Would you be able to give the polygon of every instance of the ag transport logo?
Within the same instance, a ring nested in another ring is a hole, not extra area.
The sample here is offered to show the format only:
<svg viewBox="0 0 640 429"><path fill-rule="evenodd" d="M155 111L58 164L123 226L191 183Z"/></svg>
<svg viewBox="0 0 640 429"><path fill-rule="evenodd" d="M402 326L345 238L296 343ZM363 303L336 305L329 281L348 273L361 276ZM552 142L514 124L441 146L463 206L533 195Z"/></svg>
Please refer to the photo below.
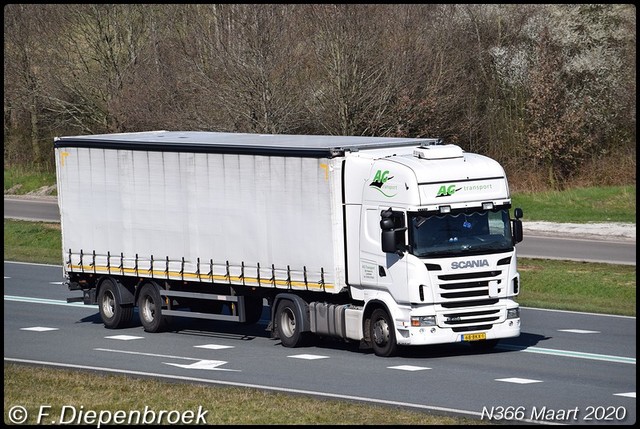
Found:
<svg viewBox="0 0 640 429"><path fill-rule="evenodd" d="M397 185L388 183L393 179L394 176L389 176L390 172L387 170L377 170L372 182L370 183L369 187L377 190L381 193L386 197L391 198L398 194L398 189Z"/></svg>

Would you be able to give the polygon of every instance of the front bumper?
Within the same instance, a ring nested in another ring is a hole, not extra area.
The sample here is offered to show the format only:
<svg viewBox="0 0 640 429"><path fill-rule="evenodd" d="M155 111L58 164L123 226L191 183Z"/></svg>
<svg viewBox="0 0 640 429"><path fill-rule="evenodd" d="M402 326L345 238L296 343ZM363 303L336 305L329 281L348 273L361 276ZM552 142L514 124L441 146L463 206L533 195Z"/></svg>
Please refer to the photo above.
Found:
<svg viewBox="0 0 640 429"><path fill-rule="evenodd" d="M507 319L500 323L493 324L489 329L472 330L456 332L452 328L436 326L424 326L420 327L404 326L397 326L396 331L398 344L407 345L422 345L441 344L463 342L463 335L474 334L485 334L487 340L517 337L520 335L520 318L515 318L511 319Z"/></svg>

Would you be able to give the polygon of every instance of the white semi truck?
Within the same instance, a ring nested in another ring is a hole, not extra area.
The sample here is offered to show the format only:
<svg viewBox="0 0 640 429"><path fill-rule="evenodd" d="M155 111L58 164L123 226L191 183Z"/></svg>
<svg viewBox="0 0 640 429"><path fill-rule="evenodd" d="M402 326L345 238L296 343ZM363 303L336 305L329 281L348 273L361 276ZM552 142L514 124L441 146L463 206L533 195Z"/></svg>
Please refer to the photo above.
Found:
<svg viewBox="0 0 640 429"><path fill-rule="evenodd" d="M379 356L395 355L398 346L464 342L482 347L493 347L499 339L520 335L519 304L514 300L520 290L515 244L522 240L521 209L514 209L514 219L510 217L511 200L505 172L496 161L435 139L155 131L146 132L59 137L54 140L62 234L64 275L69 289L83 294L68 300L98 305L104 326L114 329L132 325L136 305L145 332L163 331L172 316L254 323L261 319L264 302L270 310L271 334L287 347L297 347L311 334L363 342Z"/></svg>

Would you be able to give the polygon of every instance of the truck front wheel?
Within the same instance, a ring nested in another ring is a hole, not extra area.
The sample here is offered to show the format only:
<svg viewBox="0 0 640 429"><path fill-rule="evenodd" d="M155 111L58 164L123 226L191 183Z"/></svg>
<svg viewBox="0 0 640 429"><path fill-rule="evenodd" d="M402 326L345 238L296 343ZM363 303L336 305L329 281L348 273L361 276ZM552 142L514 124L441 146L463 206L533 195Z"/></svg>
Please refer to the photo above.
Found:
<svg viewBox="0 0 640 429"><path fill-rule="evenodd" d="M298 318L295 304L291 301L287 300L283 300L278 306L275 317L276 331L281 341L282 345L293 348L302 344L305 338L301 330L301 322Z"/></svg>
<svg viewBox="0 0 640 429"><path fill-rule="evenodd" d="M118 329L127 326L132 323L133 315L133 305L123 305L120 301L116 283L113 279L107 278L101 284L98 296L98 302L100 315L105 327L109 329Z"/></svg>
<svg viewBox="0 0 640 429"><path fill-rule="evenodd" d="M377 356L386 357L393 356L397 351L397 343L396 343L394 326L388 313L383 308L376 308L372 314L370 324L370 337L373 350Z"/></svg>
<svg viewBox="0 0 640 429"><path fill-rule="evenodd" d="M157 287L151 283L145 283L141 288L138 299L138 304L140 320L145 331L153 333L163 331L166 326L166 319L162 314L162 309L163 301Z"/></svg>

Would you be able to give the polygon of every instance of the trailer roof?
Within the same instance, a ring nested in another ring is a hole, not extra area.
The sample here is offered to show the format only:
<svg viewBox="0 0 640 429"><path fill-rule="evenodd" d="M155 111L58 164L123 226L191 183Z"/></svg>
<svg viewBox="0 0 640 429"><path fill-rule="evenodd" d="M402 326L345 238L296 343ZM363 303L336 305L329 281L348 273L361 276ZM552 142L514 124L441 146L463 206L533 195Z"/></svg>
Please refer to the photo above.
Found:
<svg viewBox="0 0 640 429"><path fill-rule="evenodd" d="M437 144L439 139L352 136L305 135L233 133L194 131L149 131L148 132L120 133L77 136L56 137L54 141L55 147L77 147L155 151L222 153L239 153L269 155L315 157L317 158L341 156L348 152L370 149L429 144Z"/></svg>

